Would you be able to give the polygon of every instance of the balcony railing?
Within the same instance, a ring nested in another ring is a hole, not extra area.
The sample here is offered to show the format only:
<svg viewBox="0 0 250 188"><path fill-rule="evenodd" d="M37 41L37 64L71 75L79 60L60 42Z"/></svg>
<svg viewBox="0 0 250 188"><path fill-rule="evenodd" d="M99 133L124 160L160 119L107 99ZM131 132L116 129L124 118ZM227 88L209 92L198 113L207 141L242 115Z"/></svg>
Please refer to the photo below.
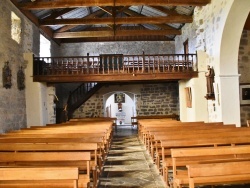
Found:
<svg viewBox="0 0 250 188"><path fill-rule="evenodd" d="M129 74L133 73L140 74L165 73L174 72L197 72L197 54L174 54L140 55L132 55L110 54L105 54L98 56L94 56L68 57L34 57L34 76L46 76L69 75L83 75L90 74L88 75L101 74Z"/></svg>

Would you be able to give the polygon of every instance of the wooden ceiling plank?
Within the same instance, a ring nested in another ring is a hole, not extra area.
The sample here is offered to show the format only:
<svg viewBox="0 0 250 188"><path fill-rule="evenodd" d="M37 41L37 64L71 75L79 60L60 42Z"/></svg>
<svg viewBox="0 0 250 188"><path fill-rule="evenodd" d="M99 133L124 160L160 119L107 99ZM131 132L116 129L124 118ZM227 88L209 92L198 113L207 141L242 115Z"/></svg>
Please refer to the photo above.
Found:
<svg viewBox="0 0 250 188"><path fill-rule="evenodd" d="M89 15L83 18L93 18L98 16L102 17L106 12L105 13L102 9L97 11L93 13L92 13ZM65 26L64 26L58 30L56 31L59 32L64 32L69 30L72 29L78 25L67 25ZM126 6L128 7L121 7L118 11L118 13L123 12L123 11L128 9L130 7Z"/></svg>
<svg viewBox="0 0 250 188"><path fill-rule="evenodd" d="M160 6L150 6L153 8L159 11L168 15L181 15L177 13L176 10L170 10Z"/></svg>
<svg viewBox="0 0 250 188"><path fill-rule="evenodd" d="M149 0L125 0L127 1L121 0L116 0L114 4L114 0L94 0L96 1L90 0L67 0L57 1L53 0L55 1L45 1L39 2L41 1L35 2L19 3L18 6L23 9L26 10L32 10L47 9L68 8L91 7L89 6L130 6L134 5L135 6L140 6L144 5L153 6L203 6L208 4L212 1L210 0L167 0L169 1L163 0L159 0L155 1Z"/></svg>
<svg viewBox="0 0 250 188"><path fill-rule="evenodd" d="M118 36L139 36L154 35L158 36L171 35L180 35L182 31L178 30L175 31L171 30L116 30L115 35ZM94 37L109 37L114 36L114 32L111 30L109 31L91 31L73 32L68 32L58 33L54 33L54 38L75 38Z"/></svg>
<svg viewBox="0 0 250 188"><path fill-rule="evenodd" d="M123 11L125 12L124 13L131 16L142 17L145 19L148 18L146 16L138 14L138 13L128 9ZM171 29L176 30L176 28L174 28L165 24L155 24L155 26L156 26L163 29Z"/></svg>
<svg viewBox="0 0 250 188"><path fill-rule="evenodd" d="M59 11L55 11L51 13L51 15L41 20L54 19L55 19L67 13L72 11L73 9L74 11L74 8L70 8L68 9L64 9Z"/></svg>
<svg viewBox="0 0 250 188"><path fill-rule="evenodd" d="M93 18L101 16L104 16L102 15L106 13L102 11L104 10L99 10L83 18ZM64 26L56 31L57 32L64 32L74 28L75 27L77 26L75 25L67 25L65 26Z"/></svg>

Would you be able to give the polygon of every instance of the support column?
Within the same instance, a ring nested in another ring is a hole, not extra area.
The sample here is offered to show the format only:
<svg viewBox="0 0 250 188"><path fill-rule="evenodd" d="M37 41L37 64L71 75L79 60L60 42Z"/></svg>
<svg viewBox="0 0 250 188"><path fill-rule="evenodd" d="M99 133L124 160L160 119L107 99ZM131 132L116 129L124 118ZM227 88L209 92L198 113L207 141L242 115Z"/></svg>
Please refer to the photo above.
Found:
<svg viewBox="0 0 250 188"><path fill-rule="evenodd" d="M47 101L47 88L46 84L43 83L33 82L33 54L31 53L25 53L24 56L24 60L25 60L27 64L27 68L25 70L25 89L26 105L27 123L27 127L33 126L46 125L48 122Z"/></svg>
<svg viewBox="0 0 250 188"><path fill-rule="evenodd" d="M220 76L215 79L218 79L219 91L219 96L220 104L218 107L219 112L218 115L219 121L221 121L225 123L226 124L237 124L235 125L239 127L241 126L240 119L240 109L239 90L239 75L218 75Z"/></svg>

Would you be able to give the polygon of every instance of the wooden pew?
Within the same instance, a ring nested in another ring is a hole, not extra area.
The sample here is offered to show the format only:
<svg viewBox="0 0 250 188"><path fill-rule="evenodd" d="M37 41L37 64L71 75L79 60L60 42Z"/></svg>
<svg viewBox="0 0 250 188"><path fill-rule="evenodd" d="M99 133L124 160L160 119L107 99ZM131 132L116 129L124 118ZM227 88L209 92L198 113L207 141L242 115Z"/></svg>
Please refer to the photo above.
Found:
<svg viewBox="0 0 250 188"><path fill-rule="evenodd" d="M9 151L16 152L46 152L50 151L57 152L64 152L69 151L73 152L73 151L77 152L81 151L82 152L90 152L91 156L90 167L94 185L97 185L98 181L99 175L102 169L102 159L99 158L101 157L97 155L97 152L98 148L97 143L69 143L57 144L53 143L49 144L39 143L32 144L34 143L22 143L24 144L18 143L3 143L5 144L0 143L0 152L11 152Z"/></svg>
<svg viewBox="0 0 250 188"><path fill-rule="evenodd" d="M249 183L250 181L250 161L241 161L237 162L227 162L221 163L201 164L187 165L188 170L189 184L189 188L194 188L196 184L197 185L215 185L228 184L232 184Z"/></svg>
<svg viewBox="0 0 250 188"><path fill-rule="evenodd" d="M57 126L41 127L37 127L27 128L16 131L12 131L9 133L16 133L23 134L21 133L29 134L33 134L39 131L39 134L46 133L44 134L49 134L49 133L53 134L58 133L103 133L106 137L107 139L111 139L112 137L112 130L110 125L106 127L102 127L90 125L89 126L85 125L75 125L73 126L65 125L63 126Z"/></svg>
<svg viewBox="0 0 250 188"><path fill-rule="evenodd" d="M250 135L250 130L247 129L245 132L241 129L233 126L217 127L219 128L215 127L211 126L213 127L203 129L199 129L191 130L192 129L185 130L179 129L181 130L174 130L166 132L163 133L165 134L160 134L163 132L160 132L154 133L154 140L153 138L149 144L151 146L149 147L151 155L155 160L158 167L159 167L160 160L167 155L169 156L170 154L170 150L165 151L165 155L163 155L161 146L161 142L165 140L169 140L188 139L193 139L195 136L195 139L200 138L206 138L204 137L212 138L215 136L217 137L226 135L224 134L228 132L231 136L240 134L239 133L244 132L241 134L246 135Z"/></svg>
<svg viewBox="0 0 250 188"><path fill-rule="evenodd" d="M173 181L174 187L180 187L184 185L188 185L188 174L187 170L184 170L187 165L205 163L231 162L235 161L250 160L250 145L246 145L242 146L233 146L209 147L187 148L175 149L171 149L172 162L173 168ZM181 166L181 174L178 174L178 170Z"/></svg>
<svg viewBox="0 0 250 188"><path fill-rule="evenodd" d="M250 139L249 135L244 136L240 135L238 136L232 136L224 137L210 138L212 137L201 138L195 139L195 138L187 140L188 139L170 140L165 141L167 140L161 142L163 155L164 153L165 155L165 150L168 150L176 148L198 147L209 147L228 146L237 145L250 144ZM167 158L163 158L163 176L165 181L169 184L168 180L168 176L169 168L172 164L168 162Z"/></svg>
<svg viewBox="0 0 250 188"><path fill-rule="evenodd" d="M213 125L216 126L216 125L218 126L225 125L221 122L217 122L207 123L201 121L195 122L182 122L176 121L174 122L166 122L168 123L163 122L159 122L146 126L142 126L141 131L140 133L142 138L147 137L150 131L160 132L165 131L167 130L164 130L170 128L177 129L181 127L179 126L183 127L198 126L202 125L209 126Z"/></svg>
<svg viewBox="0 0 250 188"><path fill-rule="evenodd" d="M144 143L147 145L151 142L156 140L156 136L173 135L172 133L170 135L169 132L185 132L192 130L193 131L204 130L208 130L217 129L215 130L221 129L236 128L236 126L234 125L230 125L222 126L217 124L211 123L184 123L180 126L176 126L164 127L165 128L158 127L149 129L145 132L144 139ZM174 135L176 135L175 133Z"/></svg>
<svg viewBox="0 0 250 188"><path fill-rule="evenodd" d="M101 170L103 161L106 156L112 137L112 123L109 121L101 121L95 122L90 120L82 122L83 121L72 122L60 125L61 126L56 125L33 127L7 133L0 136L0 150L15 151L23 152L28 151L38 152L45 151L55 152L72 151L85 151L85 149L89 150L91 144L95 144L95 151L91 150L92 156L94 157L93 162L94 167L98 166L100 172ZM93 171L94 186L98 185L97 184L97 169L91 168L96 170L94 173ZM85 167L81 166L81 170L89 169L88 165L85 165ZM99 160L97 160L97 146L98 144L99 156ZM71 164L68 161L67 164ZM89 145L87 148L86 145Z"/></svg>
<svg viewBox="0 0 250 188"><path fill-rule="evenodd" d="M73 120L73 122L78 121L85 122L88 121L86 122L92 121L96 122L97 121L115 121L118 119L114 117L93 117L89 118L85 117L86 118L73 118L68 121L72 122Z"/></svg>
<svg viewBox="0 0 250 188"><path fill-rule="evenodd" d="M73 123L78 122L87 122L94 121L92 122L101 121L106 121L110 122L111 120L112 124L112 127L116 128L114 129L117 130L117 123L116 125L117 118L111 117L96 117L94 118L73 118L68 121L71 122L75 122Z"/></svg>
<svg viewBox="0 0 250 188"><path fill-rule="evenodd" d="M142 120L138 120L138 129L139 137L141 137L141 133L145 128L155 126L161 126L165 125L174 124L176 123L177 124L181 123L182 122L178 121L171 119L140 119Z"/></svg>
<svg viewBox="0 0 250 188"><path fill-rule="evenodd" d="M25 187L30 188L41 187L60 188L70 188L75 187L73 188L78 188L78 182L79 172L78 168L74 167L39 167L27 168L21 167L22 168L17 168L13 167L15 168L0 168L0 187L5 188L21 188Z"/></svg>
<svg viewBox="0 0 250 188"><path fill-rule="evenodd" d="M167 129L172 127L176 129L177 128L180 126L192 126L209 125L203 122L180 122L176 121L174 122L157 122L157 123L146 126L145 125L140 128L140 134L139 132L142 141L145 142L145 141L148 137L148 132L154 130L158 129L158 131L163 131L161 130Z"/></svg>
<svg viewBox="0 0 250 188"><path fill-rule="evenodd" d="M91 156L90 152L0 152L0 166L3 167L31 167L29 168L36 167L76 167L80 170L78 171L81 172L79 176L78 187L88 187L88 186L90 182L90 164ZM82 169L84 170L87 169L83 173Z"/></svg>
<svg viewBox="0 0 250 188"><path fill-rule="evenodd" d="M54 129L52 128L47 128L47 127L35 129L26 129L17 131L13 131L6 134L4 134L0 136L0 140L4 137L8 137L19 138L23 137L24 138L34 138L34 137L38 138L38 140L41 138L48 138L48 140L59 139L59 138L68 139L75 139L76 141L78 138L81 143L85 138L86 142L87 142L91 141L92 143L94 139L97 139L102 138L102 142L98 141L101 144L103 144L104 149L107 154L108 149L109 149L112 137L110 132L97 129L98 130L92 130L92 128L88 127L77 126L71 129L71 128L66 127L62 126L64 127L59 127ZM18 136L22 134L26 136ZM38 135L36 136L31 136L33 135Z"/></svg>
<svg viewBox="0 0 250 188"><path fill-rule="evenodd" d="M55 151L58 150L66 150L67 146L69 150L85 149L88 150L91 148L92 152L92 157L95 162L100 170L102 169L103 164L105 157L106 159L107 152L104 147L103 144L103 139L98 137L92 137L91 135L87 137L81 138L66 138L55 135L53 138L49 137L36 137L36 135L28 135L31 137L10 137L0 138L0 150L8 149L6 146L10 146L9 150L22 149L23 147L23 150L28 149L29 145L33 144L38 146L31 146L35 150L39 150L39 146L42 145L45 149L52 150L53 150L53 145L60 145L56 148L55 146ZM14 144L26 144L25 146L13 145Z"/></svg>
<svg viewBox="0 0 250 188"><path fill-rule="evenodd" d="M161 128L153 128L151 129L145 134L144 143L151 154L152 158L153 156L157 146L158 145L160 140L169 139L173 137L174 140L178 135L182 135L179 137L181 137L187 133L189 132L194 133L194 131L203 131L207 132L207 130L217 130L221 129L222 131L225 129L234 128L235 130L235 125L225 126L219 126L216 124L193 123L192 123L184 123L183 126L179 127L174 126Z"/></svg>
<svg viewBox="0 0 250 188"><path fill-rule="evenodd" d="M143 116L139 116L131 117L131 124L134 125L138 126L138 132L140 129L141 123L146 122L152 120L152 121L159 120L167 121L172 120L177 121L175 120L179 119L179 116L175 114L170 114L172 115L159 115Z"/></svg>

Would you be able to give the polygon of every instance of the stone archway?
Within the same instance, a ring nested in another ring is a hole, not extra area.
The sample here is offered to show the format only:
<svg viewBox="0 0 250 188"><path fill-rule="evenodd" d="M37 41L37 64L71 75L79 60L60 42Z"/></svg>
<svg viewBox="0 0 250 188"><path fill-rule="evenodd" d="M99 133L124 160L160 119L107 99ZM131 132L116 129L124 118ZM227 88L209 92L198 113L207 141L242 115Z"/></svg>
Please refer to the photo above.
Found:
<svg viewBox="0 0 250 188"><path fill-rule="evenodd" d="M107 110L110 110L109 115L110 113L111 117L116 117L116 113L118 113L118 103L115 103L114 98L116 93L122 93L125 95L125 99L126 99L122 104L122 111L125 112L126 116L125 115L123 122L122 120L122 124L130 124L131 122L131 117L135 115L136 106L135 105L135 94L127 91L114 91L104 94L104 106L105 110L104 115L107 116Z"/></svg>
<svg viewBox="0 0 250 188"><path fill-rule="evenodd" d="M220 112L219 120L223 121L225 123L233 123L240 127L240 114L239 91L239 85L238 62L238 55L240 40L244 25L250 10L250 0L243 0L239 1L237 0L233 0L229 2L227 7L225 7L225 13L228 13L221 31L221 37L218 41L216 46L219 53L215 57L215 64L218 66L217 69L219 73L216 79L216 83L218 83L220 89L219 90L221 104L219 108ZM220 33L217 34L220 35Z"/></svg>

